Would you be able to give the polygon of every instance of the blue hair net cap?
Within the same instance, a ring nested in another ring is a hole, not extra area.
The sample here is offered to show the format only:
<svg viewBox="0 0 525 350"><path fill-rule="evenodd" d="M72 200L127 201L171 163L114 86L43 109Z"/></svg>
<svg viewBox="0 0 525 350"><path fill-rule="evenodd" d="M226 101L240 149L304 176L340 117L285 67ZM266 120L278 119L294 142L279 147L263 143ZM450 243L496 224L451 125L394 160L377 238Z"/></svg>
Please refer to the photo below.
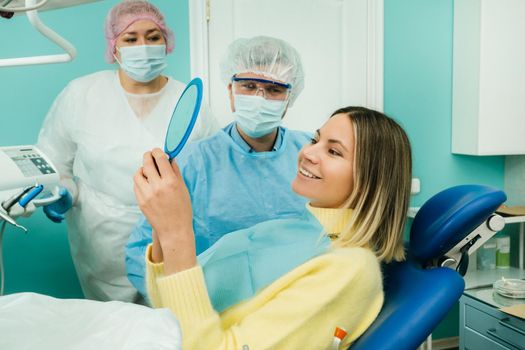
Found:
<svg viewBox="0 0 525 350"><path fill-rule="evenodd" d="M221 73L223 81L228 85L234 75L248 72L265 76L270 79L291 84L290 98L289 102L291 106L304 87L304 73L299 53L289 44L283 40L271 37L263 36L258 36L250 38L241 38L234 41L229 45L227 52L221 63Z"/></svg>

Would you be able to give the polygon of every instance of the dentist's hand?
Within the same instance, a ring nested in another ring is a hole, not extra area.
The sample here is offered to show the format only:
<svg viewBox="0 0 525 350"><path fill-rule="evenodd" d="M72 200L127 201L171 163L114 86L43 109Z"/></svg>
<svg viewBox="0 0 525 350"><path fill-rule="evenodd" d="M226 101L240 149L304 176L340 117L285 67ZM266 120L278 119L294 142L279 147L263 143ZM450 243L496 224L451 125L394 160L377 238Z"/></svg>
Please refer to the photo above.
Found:
<svg viewBox="0 0 525 350"><path fill-rule="evenodd" d="M56 223L60 223L64 220L65 216L64 214L72 207L73 203L73 199L71 195L68 190L64 187L60 187L59 190L60 199L53 203L43 207L43 211L50 220Z"/></svg>

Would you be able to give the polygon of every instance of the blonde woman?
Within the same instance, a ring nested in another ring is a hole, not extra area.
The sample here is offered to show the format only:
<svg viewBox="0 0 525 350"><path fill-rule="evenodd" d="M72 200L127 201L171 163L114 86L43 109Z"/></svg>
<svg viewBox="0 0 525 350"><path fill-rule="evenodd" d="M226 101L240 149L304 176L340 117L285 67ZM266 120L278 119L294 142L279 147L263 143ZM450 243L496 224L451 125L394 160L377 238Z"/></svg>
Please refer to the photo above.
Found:
<svg viewBox="0 0 525 350"><path fill-rule="evenodd" d="M205 272L207 259L204 264L197 260L192 225L192 211L188 193L175 162L171 165L159 148L145 154L143 167L135 174L135 192L141 209L153 227L153 242L147 250L148 286L149 296L154 306L170 308L182 325L184 349L327 349L333 344L335 329L344 329L347 333L340 346L347 347L368 328L380 311L383 301L382 280L380 262L404 259L402 236L410 191L411 169L411 154L409 141L405 133L397 123L381 113L361 107L347 107L336 111L317 132L311 143L303 148L299 154L297 175L291 186L295 192L309 199L305 219L294 224L289 221L278 220L257 225L254 229L231 233L219 240L208 257L221 254L226 258L217 260L209 273L235 282L237 276L247 277L251 285L260 286L248 294L236 295L238 289L244 290L242 278L227 291L209 283ZM222 253L246 236L250 242L260 236L278 238L265 241L266 245L255 250L252 243L245 245L250 259L243 260L242 250L230 255ZM312 249L292 244L286 255L282 253L286 244L277 237L288 237L286 232L295 228L304 229L304 240L309 241ZM266 271L256 261L277 261L274 266L280 267L279 260L288 267L280 274ZM316 226L308 217L312 217L324 227L324 236L312 241ZM213 306L221 299L229 299L222 311ZM243 274L245 270L265 272L260 274ZM297 252L301 257L291 261ZM324 246L324 240L331 240ZM252 263L247 269L245 263Z"/></svg>

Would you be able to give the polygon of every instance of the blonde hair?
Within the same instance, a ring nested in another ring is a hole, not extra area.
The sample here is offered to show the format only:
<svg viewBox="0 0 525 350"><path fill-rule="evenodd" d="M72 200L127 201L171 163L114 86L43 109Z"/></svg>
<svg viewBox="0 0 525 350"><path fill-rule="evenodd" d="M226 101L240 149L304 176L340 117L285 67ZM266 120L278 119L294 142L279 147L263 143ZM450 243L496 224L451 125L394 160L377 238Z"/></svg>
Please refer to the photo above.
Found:
<svg viewBox="0 0 525 350"><path fill-rule="evenodd" d="M412 160L410 142L405 132L394 120L379 112L361 107L346 107L336 111L331 115L342 114L347 114L352 122L355 134L354 179L353 190L343 207L353 209L352 219L342 231L338 238L333 242L334 246L344 247L349 246L369 247L373 250L379 259L388 262L393 260L400 261L404 260L403 234L410 196Z"/></svg>

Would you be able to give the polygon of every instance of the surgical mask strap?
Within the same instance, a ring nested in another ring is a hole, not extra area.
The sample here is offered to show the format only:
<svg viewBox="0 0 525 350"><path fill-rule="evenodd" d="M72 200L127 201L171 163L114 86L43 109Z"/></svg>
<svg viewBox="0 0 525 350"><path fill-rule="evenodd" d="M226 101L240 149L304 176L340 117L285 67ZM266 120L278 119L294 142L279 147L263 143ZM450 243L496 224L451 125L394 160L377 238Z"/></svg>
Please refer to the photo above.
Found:
<svg viewBox="0 0 525 350"><path fill-rule="evenodd" d="M115 54L114 52L113 55L113 56L118 63L120 67L121 65L122 67L122 64L120 60L119 60ZM117 46L115 46L116 48L119 52L120 54L120 48Z"/></svg>

